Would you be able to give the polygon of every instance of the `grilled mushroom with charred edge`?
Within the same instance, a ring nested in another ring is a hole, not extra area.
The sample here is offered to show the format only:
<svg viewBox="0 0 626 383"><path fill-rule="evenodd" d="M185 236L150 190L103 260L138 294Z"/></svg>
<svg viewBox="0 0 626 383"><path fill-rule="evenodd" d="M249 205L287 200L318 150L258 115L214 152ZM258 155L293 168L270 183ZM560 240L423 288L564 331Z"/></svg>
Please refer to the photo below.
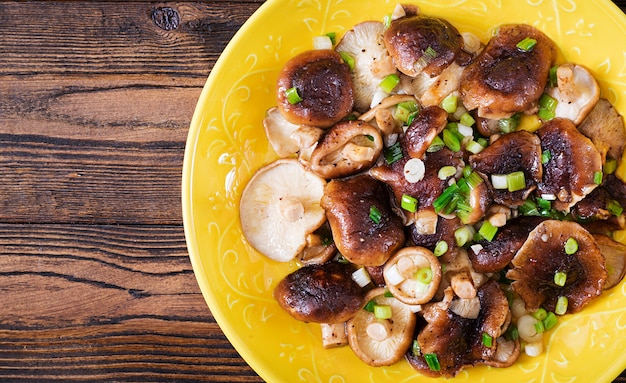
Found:
<svg viewBox="0 0 626 383"><path fill-rule="evenodd" d="M561 312L576 313L594 298L601 294L607 278L604 258L592 235L577 223L569 221L547 220L539 224L530 234L511 262L512 267L505 276L512 280L512 288L525 302L527 310L531 312L541 307L553 312L560 300Z"/></svg>
<svg viewBox="0 0 626 383"><path fill-rule="evenodd" d="M348 341L353 352L363 361L371 366L387 366L399 362L412 344L412 339L416 322L416 314L411 311L410 307L393 297L386 297L384 288L376 288L367 293L365 300L365 306L354 315L347 323Z"/></svg>
<svg viewBox="0 0 626 383"><path fill-rule="evenodd" d="M296 319L304 322L327 323L341 323L347 321L362 307L365 294L359 285L353 280L351 275L352 269L350 265L334 262L330 262L325 264L305 266L288 275L280 281L274 290L274 296L280 306Z"/></svg>
<svg viewBox="0 0 626 383"><path fill-rule="evenodd" d="M556 48L553 42L543 33L530 25L514 24L500 26L496 35L490 40L485 48L470 65L466 67L461 78L460 91L462 101L465 107L469 110L477 109L478 116L493 119L507 118L518 112L528 111L536 107L547 83L549 71L556 57Z"/></svg>
<svg viewBox="0 0 626 383"><path fill-rule="evenodd" d="M404 248L399 251L387 261L384 268L383 275L388 289L396 298L405 303L411 305L417 305L429 302L433 297L437 291L442 277L441 266L438 260L431 251L423 247L414 246Z"/></svg>
<svg viewBox="0 0 626 383"><path fill-rule="evenodd" d="M332 126L352 112L354 101L352 81L349 68L338 53L332 50L310 50L299 54L290 59L284 66L278 77L277 86L277 105L280 111L289 122L300 125L307 125L324 128Z"/></svg>

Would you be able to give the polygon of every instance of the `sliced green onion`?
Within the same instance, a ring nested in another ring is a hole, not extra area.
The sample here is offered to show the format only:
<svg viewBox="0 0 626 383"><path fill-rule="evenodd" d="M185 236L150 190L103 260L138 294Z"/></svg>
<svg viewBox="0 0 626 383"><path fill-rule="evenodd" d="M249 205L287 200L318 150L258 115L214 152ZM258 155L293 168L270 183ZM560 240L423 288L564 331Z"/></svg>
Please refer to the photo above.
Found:
<svg viewBox="0 0 626 383"><path fill-rule="evenodd" d="M454 166L448 165L450 166L444 166L438 170L438 178L442 180L444 180L451 176L455 175L457 170Z"/></svg>
<svg viewBox="0 0 626 383"><path fill-rule="evenodd" d="M387 163L390 165L398 161L403 158L402 148L401 147L399 142L396 142L396 143L385 150L384 155Z"/></svg>
<svg viewBox="0 0 626 383"><path fill-rule="evenodd" d="M552 208L551 204L551 200L550 200L543 198L538 198L536 199L537 205L538 207L544 210L549 210Z"/></svg>
<svg viewBox="0 0 626 383"><path fill-rule="evenodd" d="M526 186L525 176L523 171L518 171L507 174L507 187L509 192L513 192L524 189Z"/></svg>
<svg viewBox="0 0 626 383"><path fill-rule="evenodd" d="M432 353L428 353L430 354L425 354L423 355L426 362L430 369L430 370L435 371L440 371L441 369L440 363L436 354Z"/></svg>
<svg viewBox="0 0 626 383"><path fill-rule="evenodd" d="M556 272L554 276L554 282L557 286L561 286L561 287L565 286L567 278L567 274L564 272Z"/></svg>
<svg viewBox="0 0 626 383"><path fill-rule="evenodd" d="M565 247L564 247L566 254L571 255L577 252L578 250L578 243L576 239L572 237L570 237L565 243Z"/></svg>
<svg viewBox="0 0 626 383"><path fill-rule="evenodd" d="M392 21L392 15L390 14L388 14L383 17L383 24L385 29L389 28L390 25Z"/></svg>
<svg viewBox="0 0 626 383"><path fill-rule="evenodd" d="M293 87L286 90L285 91L285 95L287 99L290 104L296 104L302 102L303 100L299 94L297 88Z"/></svg>
<svg viewBox="0 0 626 383"><path fill-rule="evenodd" d="M482 344L486 347L491 348L493 345L493 337L485 332L483 332L482 337Z"/></svg>
<svg viewBox="0 0 626 383"><path fill-rule="evenodd" d="M425 284L428 284L432 281L433 273L432 269L429 267L423 267L418 270L415 276L418 282Z"/></svg>
<svg viewBox="0 0 626 383"><path fill-rule="evenodd" d="M441 256L447 252L449 247L447 242L444 240L439 240L436 245L433 253L436 257L440 257Z"/></svg>
<svg viewBox="0 0 626 383"><path fill-rule="evenodd" d="M351 72L352 70L353 72L355 65L355 58L350 54L346 52L339 52L340 55L342 59L348 66Z"/></svg>
<svg viewBox="0 0 626 383"><path fill-rule="evenodd" d="M545 93L540 97L539 102L539 107L553 112L555 111L558 104L558 102L556 99Z"/></svg>
<svg viewBox="0 0 626 383"><path fill-rule="evenodd" d="M394 118L400 121L407 123L410 117L413 113L418 112L418 108L417 103L408 101L397 104L394 113Z"/></svg>
<svg viewBox="0 0 626 383"><path fill-rule="evenodd" d="M399 76L396 74L390 74L385 77L378 85L380 89L387 93L391 93L395 87L399 84L400 80Z"/></svg>
<svg viewBox="0 0 626 383"><path fill-rule="evenodd" d="M444 141L438 136L437 135L430 145L427 150L427 152L431 153L436 152L442 149L445 145Z"/></svg>
<svg viewBox="0 0 626 383"><path fill-rule="evenodd" d="M364 310L372 313L374 312L374 308L376 305L376 304L375 300L371 299L364 307Z"/></svg>
<svg viewBox="0 0 626 383"><path fill-rule="evenodd" d="M607 210L608 210L610 214L612 214L616 216L620 216L623 212L623 208L620 204L620 203L615 200L610 200L607 204Z"/></svg>
<svg viewBox="0 0 626 383"><path fill-rule="evenodd" d="M538 308L534 313L533 311L532 316L536 318L537 320L542 321L547 317L548 313L544 308Z"/></svg>
<svg viewBox="0 0 626 383"><path fill-rule="evenodd" d="M474 125L475 121L475 119L467 112L466 112L461 115L460 120L459 122L464 125L470 127Z"/></svg>
<svg viewBox="0 0 626 383"><path fill-rule="evenodd" d="M547 121L552 120L556 116L554 111L552 111L542 108L540 108L537 114L540 119L544 121Z"/></svg>
<svg viewBox="0 0 626 383"><path fill-rule="evenodd" d="M594 173L594 183L598 185L599 185L602 183L603 177L603 172L599 171Z"/></svg>
<svg viewBox="0 0 626 383"><path fill-rule="evenodd" d="M406 122L406 125L409 126L411 125L416 116L418 116L419 112L420 111L416 111L409 114L409 115Z"/></svg>
<svg viewBox="0 0 626 383"><path fill-rule="evenodd" d="M559 315L563 315L567 312L568 304L568 298L565 296L560 296L558 297L555 309L555 314Z"/></svg>
<svg viewBox="0 0 626 383"><path fill-rule="evenodd" d="M416 212L418 203L418 201L416 198L406 194L403 194L401 198L401 205L402 209L403 209L410 212Z"/></svg>
<svg viewBox="0 0 626 383"><path fill-rule="evenodd" d="M461 144L459 138L450 129L446 128L445 128L442 133L443 137L443 142L444 142L446 147L447 147L454 152L458 152L461 148Z"/></svg>
<svg viewBox="0 0 626 383"><path fill-rule="evenodd" d="M521 50L526 52L530 51L534 48L538 41L529 37L527 37L522 40L516 44L516 47Z"/></svg>
<svg viewBox="0 0 626 383"><path fill-rule="evenodd" d="M527 199L518 209L518 210L522 215L529 216L538 216L540 215L538 210L537 205L533 200Z"/></svg>
<svg viewBox="0 0 626 383"><path fill-rule="evenodd" d="M479 233L481 237L488 241L492 241L496 234L498 230L498 228L492 224L491 225L491 221L485 220L481 226L478 232Z"/></svg>
<svg viewBox="0 0 626 383"><path fill-rule="evenodd" d="M519 339L519 331L517 327L513 324L510 324L508 328L504 335L507 340L511 340L515 341L515 340Z"/></svg>
<svg viewBox="0 0 626 383"><path fill-rule="evenodd" d="M465 178L470 188L473 189L480 185L484 182L484 180L477 172L472 170L469 174L465 176Z"/></svg>
<svg viewBox="0 0 626 383"><path fill-rule="evenodd" d="M491 178L491 182L494 189L500 189L500 190L509 188L508 187L507 180L507 176L504 174L492 174L490 178Z"/></svg>
<svg viewBox="0 0 626 383"><path fill-rule="evenodd" d="M558 86L558 79L557 75L558 65L554 65L556 66L551 67L549 71L549 79L548 77L549 83L549 87L554 87Z"/></svg>
<svg viewBox="0 0 626 383"><path fill-rule="evenodd" d="M326 36L327 35L324 35L320 36L314 36L313 39L313 48L317 50L325 50L332 49L333 47L333 43L330 37Z"/></svg>
<svg viewBox="0 0 626 383"><path fill-rule="evenodd" d="M433 202L433 206L436 212L438 213L452 201L453 197L457 194L458 190L458 184L452 184L445 189L440 196L436 198Z"/></svg>
<svg viewBox="0 0 626 383"><path fill-rule="evenodd" d="M545 328L543 322L539 320L540 321L535 322L534 327L537 334L540 334L544 332L545 330Z"/></svg>
<svg viewBox="0 0 626 383"><path fill-rule="evenodd" d="M465 149L468 151L473 154L477 154L486 148L476 141L472 140L471 140L466 144Z"/></svg>
<svg viewBox="0 0 626 383"><path fill-rule="evenodd" d="M606 159L606 161L603 167L603 172L606 174L613 174L615 171L617 167L617 161L618 160L610 158L612 159Z"/></svg>
<svg viewBox="0 0 626 383"><path fill-rule="evenodd" d="M542 164L545 164L550 161L551 157L551 152L547 149L542 152L541 160Z"/></svg>
<svg viewBox="0 0 626 383"><path fill-rule="evenodd" d="M372 205L371 207L370 205L369 217L374 223L378 224L381 222L382 216L381 212L380 211L376 206Z"/></svg>
<svg viewBox="0 0 626 383"><path fill-rule="evenodd" d="M374 306L374 316L378 319L388 319L392 318L392 310L391 306L387 305L378 305L378 304Z"/></svg>
<svg viewBox="0 0 626 383"><path fill-rule="evenodd" d="M551 329L557 324L558 320L557 316L552 312L548 312L545 319L543 319L543 322L545 330L547 331Z"/></svg>
<svg viewBox="0 0 626 383"><path fill-rule="evenodd" d="M468 225L465 225L455 230L454 235L456 242L456 244L460 247L464 246L472 240L475 233L475 231L472 226Z"/></svg>
<svg viewBox="0 0 626 383"><path fill-rule="evenodd" d="M417 340L414 340L412 344L412 353L417 356L420 356L421 354L421 348Z"/></svg>
<svg viewBox="0 0 626 383"><path fill-rule="evenodd" d="M440 106L443 109L448 113L451 114L455 112L457 107L458 96L454 93L452 93L447 96L441 101Z"/></svg>
<svg viewBox="0 0 626 383"><path fill-rule="evenodd" d="M508 118L500 119L498 122L498 126L499 130L503 133L509 133L515 131L519 125L520 124L521 116L518 112L512 116Z"/></svg>
<svg viewBox="0 0 626 383"><path fill-rule="evenodd" d="M325 36L329 37L333 45L335 45L336 41L336 33L334 32L328 32L330 33L326 33Z"/></svg>
<svg viewBox="0 0 626 383"><path fill-rule="evenodd" d="M438 55L436 51L430 46L428 46L426 50L423 51L423 55L427 56L430 60L435 59Z"/></svg>
<svg viewBox="0 0 626 383"><path fill-rule="evenodd" d="M383 296L387 298L392 298L394 297L393 292L392 294L389 290L385 289Z"/></svg>

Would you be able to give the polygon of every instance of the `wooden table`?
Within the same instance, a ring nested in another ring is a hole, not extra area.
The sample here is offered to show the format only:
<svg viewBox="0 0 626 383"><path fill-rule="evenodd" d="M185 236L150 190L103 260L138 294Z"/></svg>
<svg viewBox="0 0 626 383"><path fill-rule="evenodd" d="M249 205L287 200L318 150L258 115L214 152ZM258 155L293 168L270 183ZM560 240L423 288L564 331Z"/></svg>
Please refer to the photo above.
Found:
<svg viewBox="0 0 626 383"><path fill-rule="evenodd" d="M197 100L209 72L230 38L263 1L259 0L217 0L202 2L177 2L1 1L0 13L0 381L173 381L262 382L224 337L200 294L187 254L182 225L180 197L181 169L188 126ZM616 380L626 383L626 373ZM615 1L625 10L626 1Z"/></svg>

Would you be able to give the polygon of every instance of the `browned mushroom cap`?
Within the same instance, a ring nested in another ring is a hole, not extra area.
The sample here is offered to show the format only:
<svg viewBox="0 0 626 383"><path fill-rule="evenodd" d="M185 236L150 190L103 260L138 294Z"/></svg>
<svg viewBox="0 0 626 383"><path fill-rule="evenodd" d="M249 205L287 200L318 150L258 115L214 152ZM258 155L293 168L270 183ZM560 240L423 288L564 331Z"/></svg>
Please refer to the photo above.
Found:
<svg viewBox="0 0 626 383"><path fill-rule="evenodd" d="M322 127L330 127L348 115L352 110L354 102L353 89L348 65L343 62L339 54L331 50L310 50L297 55L287 62L280 73L277 83L277 106L286 119L293 124L301 124ZM289 102L286 92L292 88L296 89L302 101L293 104Z"/></svg>
<svg viewBox="0 0 626 383"><path fill-rule="evenodd" d="M502 204L512 207L520 206L535 188L537 183L541 181L542 177L541 150L539 138L533 134L522 130L503 135L489 146L477 154L470 156L469 161L471 166L476 170L489 176L496 174L503 175L518 171L524 171L526 187L521 190L510 192L506 189L494 189L493 198L496 203Z"/></svg>
<svg viewBox="0 0 626 383"><path fill-rule="evenodd" d="M446 126L448 115L446 111L437 106L431 106L423 109L417 117L413 121L405 133L405 146L410 157L415 158L422 158L435 138Z"/></svg>
<svg viewBox="0 0 626 383"><path fill-rule="evenodd" d="M391 365L399 361L411 346L413 333L416 321L416 314L412 312L409 306L392 297L385 297L385 288L377 288L370 291L365 298L365 303L374 302L370 305L390 306L393 316L389 319L377 319L373 313L364 309L358 311L347 323L348 341L353 352L364 362L372 366L386 366Z"/></svg>
<svg viewBox="0 0 626 383"><path fill-rule="evenodd" d="M383 148L383 141L379 130L366 122L358 120L341 122L331 128L322 138L314 149L310 159L310 169L324 178L340 178L355 174L366 168L370 167L377 161Z"/></svg>
<svg viewBox="0 0 626 383"><path fill-rule="evenodd" d="M349 265L336 262L331 262L326 264L305 266L286 276L276 287L273 295L281 307L296 319L305 322L328 323L338 323L345 322L361 309L365 295L365 293L351 277L351 269Z"/></svg>
<svg viewBox="0 0 626 383"><path fill-rule="evenodd" d="M626 132L623 119L609 101L605 99L600 99L595 105L589 114L578 127L579 131L591 139L594 144L601 154L603 161L608 157L617 160L621 159L623 150L626 143Z"/></svg>
<svg viewBox="0 0 626 383"><path fill-rule="evenodd" d="M472 187L468 196L468 203L471 208L470 214L462 217L463 224L474 224L479 222L485 215L493 201L492 195L487 182L483 182L473 188Z"/></svg>
<svg viewBox="0 0 626 383"><path fill-rule="evenodd" d="M558 298L564 295L568 300L567 312L572 313L579 311L592 299L601 293L607 277L605 266L605 261L593 237L580 225L574 222L568 221L546 220L538 225L529 235L527 240L512 260L512 268L507 273L507 278L513 280L512 287L525 302L527 310L533 311L542 306L547 310L554 311ZM565 244L571 237L576 242L579 248L572 254L566 253ZM565 273L566 279L564 286L560 286L555 283L555 273Z"/></svg>
<svg viewBox="0 0 626 383"><path fill-rule="evenodd" d="M604 288L605 290L613 287L620 283L626 274L626 245L615 241L606 235L594 235L594 239L606 261L607 279Z"/></svg>
<svg viewBox="0 0 626 383"><path fill-rule="evenodd" d="M513 363L519 354L514 352L507 353L508 358L502 354L498 354L497 350L500 345L496 340L503 334L510 313L507 298L497 282L491 280L480 287L477 295L480 302L480 311L478 316L474 319L460 317L441 304L433 304L426 307L422 310L423 316L427 323L419 332L417 336L417 341L421 354L416 356L412 349L407 354L407 359L414 368L425 375L435 377L440 376L453 377L459 373L464 367L479 364ZM425 358L426 355L436 356L440 366L440 371L433 371L428 365ZM483 344L483 334L489 335L493 340L491 348ZM498 363L498 358L507 360Z"/></svg>
<svg viewBox="0 0 626 383"><path fill-rule="evenodd" d="M434 256L432 252L424 247L413 246L403 248L390 258L385 265L383 273L387 287L392 294L398 299L403 302L410 305L417 305L429 302L433 297L437 291L442 278L441 266L438 259ZM420 274L430 276L421 281L419 277Z"/></svg>
<svg viewBox="0 0 626 383"><path fill-rule="evenodd" d="M384 41L388 51L391 55L398 70L409 76L415 77L423 71L430 76L437 76L449 65L453 62L462 50L463 40L458 30L446 20L430 16L418 14L394 20L384 34Z"/></svg>
<svg viewBox="0 0 626 383"><path fill-rule="evenodd" d="M508 222L504 227L500 228L496 236L492 241L483 240L476 242L481 246L473 246L468 249L468 255L476 272L485 273L493 273L501 271L507 266L524 243L528 237L528 234L545 218L537 217L520 217Z"/></svg>
<svg viewBox="0 0 626 383"><path fill-rule="evenodd" d="M351 262L355 264L367 266L378 266L384 264L398 249L404 245L405 237L402 219L392 211L391 200L388 190L384 184L366 174L362 174L352 178L337 180L333 180L328 183L321 201L321 205L326 211L336 245L341 254Z"/></svg>
<svg viewBox="0 0 626 383"><path fill-rule="evenodd" d="M538 100L543 93L547 82L549 70L556 57L556 48L553 42L544 34L530 25L517 24L515 25L504 25L500 27L496 36L491 39L485 48L479 55L465 70L462 77L460 87L461 98L464 105L468 110L477 109L478 116L495 119L506 118L515 113L524 111L536 106ZM528 51L518 48L517 44L526 38L536 39L536 45Z"/></svg>
<svg viewBox="0 0 626 383"><path fill-rule="evenodd" d="M557 197L552 206L559 211L569 212L570 208L597 187L596 174L602 171L602 162L600 154L591 141L577 130L575 126L569 119L554 119L545 123L537 132L540 139L542 151L550 151L550 159L543 166L544 172L543 181L538 184L538 190L543 195L548 195Z"/></svg>

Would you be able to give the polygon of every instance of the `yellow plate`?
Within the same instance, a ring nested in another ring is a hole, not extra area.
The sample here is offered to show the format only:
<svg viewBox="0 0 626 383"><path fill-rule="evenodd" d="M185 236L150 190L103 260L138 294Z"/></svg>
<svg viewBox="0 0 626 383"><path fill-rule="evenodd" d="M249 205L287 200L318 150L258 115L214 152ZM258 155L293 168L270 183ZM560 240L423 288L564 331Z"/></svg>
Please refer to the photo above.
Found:
<svg viewBox="0 0 626 383"><path fill-rule="evenodd" d="M321 347L319 325L297 322L282 311L272 297L273 288L295 265L272 262L255 252L242 238L238 215L238 200L245 184L256 169L277 158L265 138L261 122L267 109L275 104L274 87L278 71L286 60L311 46L312 36L334 31L340 35L357 22L381 18L393 10L395 2L382 0L268 0L245 24L227 47L208 78L192 120L185 153L182 188L183 215L188 248L196 277L209 307L225 334L247 362L268 382L378 382L408 382L431 381L418 374L404 361L387 368L371 368L356 358L348 347L326 351ZM502 23L528 23L541 29L557 43L566 59L586 65L598 78L605 96L626 116L626 16L608 0L432 0L415 2L425 14L444 16L462 31L472 31L486 42L493 28ZM522 356L515 366L504 369L482 367L465 369L454 382L609 382L626 367L626 284L622 282L578 314L562 318L557 328L549 333L545 354L535 358Z"/></svg>

